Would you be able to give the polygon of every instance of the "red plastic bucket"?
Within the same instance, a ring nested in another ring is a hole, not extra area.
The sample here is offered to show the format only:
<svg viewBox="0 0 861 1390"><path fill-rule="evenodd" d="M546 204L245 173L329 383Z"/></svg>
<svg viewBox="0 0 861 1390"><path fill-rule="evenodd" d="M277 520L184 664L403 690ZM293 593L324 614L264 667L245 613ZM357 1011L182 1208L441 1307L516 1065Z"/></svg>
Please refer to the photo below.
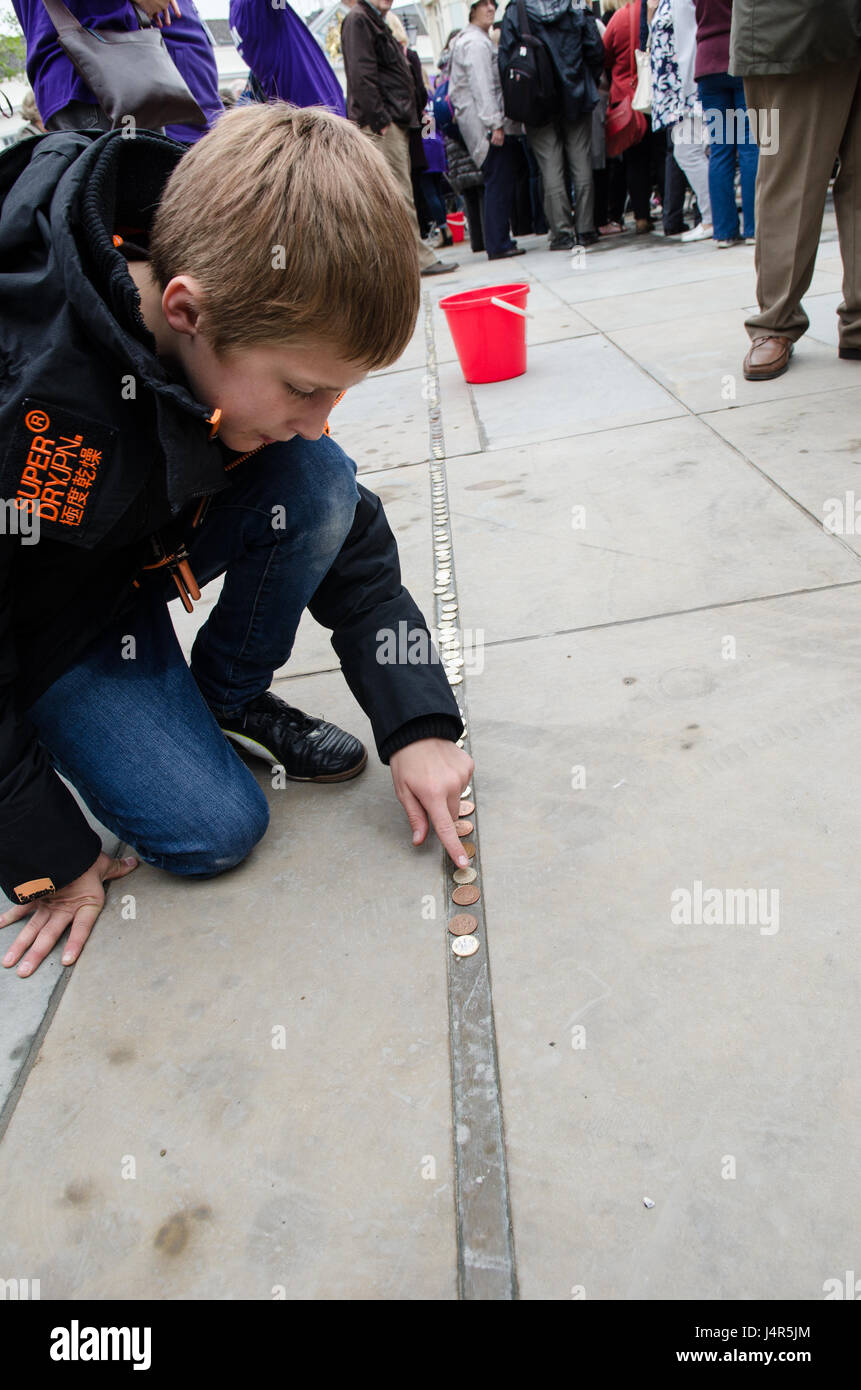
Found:
<svg viewBox="0 0 861 1390"><path fill-rule="evenodd" d="M464 238L465 224L465 215L462 211L446 215L446 222L451 233L453 242L458 243L463 242Z"/></svg>
<svg viewBox="0 0 861 1390"><path fill-rule="evenodd" d="M463 292L441 299L440 306L445 313L466 382L477 384L510 379L526 372L526 314L525 307L530 285L523 283L514 283ZM494 305L494 298L502 303Z"/></svg>

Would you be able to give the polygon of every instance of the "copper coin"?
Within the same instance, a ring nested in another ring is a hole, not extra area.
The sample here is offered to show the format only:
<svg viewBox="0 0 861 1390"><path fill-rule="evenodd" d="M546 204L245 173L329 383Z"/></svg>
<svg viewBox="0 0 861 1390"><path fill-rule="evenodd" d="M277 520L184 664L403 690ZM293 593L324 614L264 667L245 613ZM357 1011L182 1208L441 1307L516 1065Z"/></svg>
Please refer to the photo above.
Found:
<svg viewBox="0 0 861 1390"><path fill-rule="evenodd" d="M475 809L475 803L469 800L461 800L459 807L459 817L469 816Z"/></svg>
<svg viewBox="0 0 861 1390"><path fill-rule="evenodd" d="M461 957L466 957L474 955L479 949L480 944L478 938L472 935L466 935L456 938L452 943L452 950L455 955Z"/></svg>
<svg viewBox="0 0 861 1390"><path fill-rule="evenodd" d="M480 896L480 892L478 888L473 885L465 885L455 889L452 894L452 901L459 906L468 906L473 904L479 900Z"/></svg>
<svg viewBox="0 0 861 1390"><path fill-rule="evenodd" d="M477 877L477 870L471 867L457 868L452 875L454 882L460 885L469 884L473 882Z"/></svg>
<svg viewBox="0 0 861 1390"><path fill-rule="evenodd" d="M458 819L455 823L455 829L459 837L462 837L473 832L474 828L474 823L467 819Z"/></svg>
<svg viewBox="0 0 861 1390"><path fill-rule="evenodd" d="M478 926L478 919L471 915L466 913L462 913L455 916L449 921L448 928L451 933L456 936L461 936L472 934Z"/></svg>
<svg viewBox="0 0 861 1390"><path fill-rule="evenodd" d="M471 859L476 855L476 848L474 843L464 839L461 843L461 850Z"/></svg>

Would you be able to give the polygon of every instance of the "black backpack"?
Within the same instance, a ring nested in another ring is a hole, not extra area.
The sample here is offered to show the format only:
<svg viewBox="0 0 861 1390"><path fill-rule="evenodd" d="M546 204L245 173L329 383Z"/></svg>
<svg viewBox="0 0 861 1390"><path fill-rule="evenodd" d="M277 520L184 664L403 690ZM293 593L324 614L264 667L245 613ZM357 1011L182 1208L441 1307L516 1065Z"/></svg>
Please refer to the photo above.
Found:
<svg viewBox="0 0 861 1390"><path fill-rule="evenodd" d="M555 70L549 51L541 39L531 35L524 0L517 0L519 40L510 61L501 75L504 113L512 120L535 126L545 125L558 114L561 104Z"/></svg>

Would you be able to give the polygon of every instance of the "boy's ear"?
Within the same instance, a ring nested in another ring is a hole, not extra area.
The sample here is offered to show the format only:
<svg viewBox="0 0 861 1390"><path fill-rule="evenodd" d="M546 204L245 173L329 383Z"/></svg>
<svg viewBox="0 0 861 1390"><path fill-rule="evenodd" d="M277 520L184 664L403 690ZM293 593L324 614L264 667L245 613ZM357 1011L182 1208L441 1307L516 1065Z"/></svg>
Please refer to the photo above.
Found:
<svg viewBox="0 0 861 1390"><path fill-rule="evenodd" d="M165 288L162 298L162 311L168 326L174 331L192 337L200 330L201 306L201 288L193 276L180 275L172 278Z"/></svg>

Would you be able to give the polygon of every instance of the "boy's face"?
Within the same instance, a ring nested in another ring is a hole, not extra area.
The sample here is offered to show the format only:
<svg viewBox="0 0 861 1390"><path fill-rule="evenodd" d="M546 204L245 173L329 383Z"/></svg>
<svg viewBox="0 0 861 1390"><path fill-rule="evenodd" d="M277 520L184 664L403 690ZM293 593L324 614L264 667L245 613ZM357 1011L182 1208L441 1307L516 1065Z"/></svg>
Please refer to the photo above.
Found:
<svg viewBox="0 0 861 1390"><path fill-rule="evenodd" d="M286 441L297 435L311 441L319 438L338 395L363 380L367 371L343 359L335 348L319 341L287 346L263 346L238 349L217 358L202 332L198 334L183 353L183 366L197 398L222 412L218 436L229 449L245 453L271 441Z"/></svg>
<svg viewBox="0 0 861 1390"><path fill-rule="evenodd" d="M228 448L243 453L258 448L261 444L289 440L298 435L311 441L319 438L337 396L364 379L368 370L345 358L336 347L322 340L242 348L217 356L208 340L200 285L192 276L175 276L161 293L146 262L131 262L128 269L140 292L142 317L156 339L158 355L179 362L197 399L212 409L221 408L218 436Z"/></svg>

